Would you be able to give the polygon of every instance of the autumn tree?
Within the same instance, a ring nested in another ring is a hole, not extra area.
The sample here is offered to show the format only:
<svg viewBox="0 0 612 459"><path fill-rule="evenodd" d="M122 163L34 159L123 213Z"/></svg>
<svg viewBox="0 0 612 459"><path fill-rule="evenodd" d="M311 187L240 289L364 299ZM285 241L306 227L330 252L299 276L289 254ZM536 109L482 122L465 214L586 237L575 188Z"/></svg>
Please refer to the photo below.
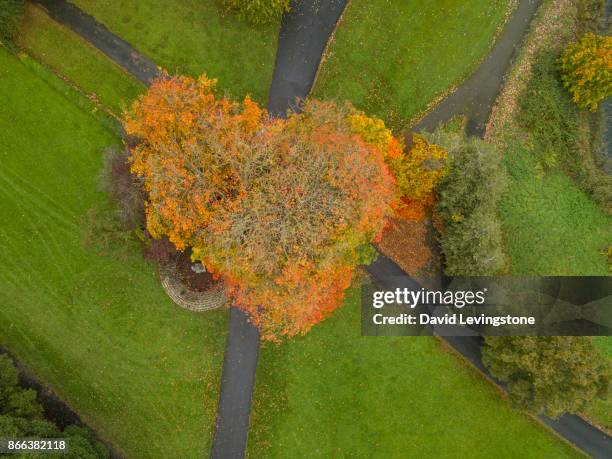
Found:
<svg viewBox="0 0 612 459"><path fill-rule="evenodd" d="M141 140L131 153L132 171L143 179L147 195L146 210L147 229L156 238L166 237L180 250L191 247L195 258L226 282L235 305L245 310L264 338L273 340L306 332L342 303L344 292L350 285L358 264L368 262L373 254L370 243L380 235L395 198L395 182L386 164L381 150L354 132L348 119L350 108L314 101L306 103L301 114L290 114L287 119L273 119L249 98L239 103L214 95L215 81L202 77L197 81L184 77L155 81L147 93L135 102L124 123L126 131Z"/></svg>
<svg viewBox="0 0 612 459"><path fill-rule="evenodd" d="M579 106L593 111L597 109L599 102L612 95L612 36L597 35L589 32L582 37L579 41L568 45L559 60L563 83L572 95L573 101Z"/></svg>
<svg viewBox="0 0 612 459"><path fill-rule="evenodd" d="M352 129L366 141L382 151L386 162L397 181L397 191L398 199L395 206L395 212L397 216L412 220L422 220L431 209L435 201L435 188L448 171L447 162L448 152L440 146L429 142L420 134L413 134L411 148L405 153L405 145L392 134L381 119L370 117L361 111L354 110L349 119Z"/></svg>
<svg viewBox="0 0 612 459"><path fill-rule="evenodd" d="M486 337L483 349L483 361L494 376L507 383L511 400L520 408L536 413L544 413L552 417L557 417L565 412L574 413L583 409L588 403L597 398L603 398L610 392L611 374L610 363L599 355L590 337Z"/></svg>

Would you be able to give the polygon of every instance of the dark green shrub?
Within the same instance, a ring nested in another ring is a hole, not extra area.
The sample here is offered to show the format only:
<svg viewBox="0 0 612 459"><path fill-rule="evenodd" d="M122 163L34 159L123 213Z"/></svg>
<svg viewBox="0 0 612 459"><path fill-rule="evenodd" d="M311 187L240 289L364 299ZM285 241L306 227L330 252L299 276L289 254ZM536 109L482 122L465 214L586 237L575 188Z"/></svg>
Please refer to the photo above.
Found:
<svg viewBox="0 0 612 459"><path fill-rule="evenodd" d="M555 418L565 412L575 413L583 409L592 401L598 398L603 399L609 394L612 382L612 367L609 361L599 355L590 337L557 336L553 337L486 337L483 349L483 362L494 376L508 383L509 397L519 408L538 414L543 413Z"/></svg>
<svg viewBox="0 0 612 459"><path fill-rule="evenodd" d="M602 146L598 115L579 108L572 102L571 97L562 85L556 62L558 57L555 53L544 52L536 56L532 65L532 74L528 85L520 96L519 103L518 123L529 133L534 152L538 155L537 160L545 167L550 167L552 158L567 174L571 176L580 188L591 196L606 213L612 215L612 177L604 173L598 166Z"/></svg>
<svg viewBox="0 0 612 459"><path fill-rule="evenodd" d="M501 165L501 156L493 146L480 139L474 138L467 138L462 134L439 131L430 136L430 141L442 146L448 150L450 162L450 171L437 188L439 199L437 211L443 222L439 238L445 261L445 275L493 275L502 271L506 265L506 257L503 250L501 225L498 213L498 204L505 185L505 173Z"/></svg>
<svg viewBox="0 0 612 459"><path fill-rule="evenodd" d="M284 12L289 11L289 6L290 0L221 0L224 7L237 13L239 17L253 24L264 24L274 22L279 20Z"/></svg>
<svg viewBox="0 0 612 459"><path fill-rule="evenodd" d="M16 36L21 20L23 14L24 4L23 0L0 0L0 41L12 41Z"/></svg>
<svg viewBox="0 0 612 459"><path fill-rule="evenodd" d="M577 20L578 34L581 35L587 32L597 32L599 27L600 21L604 14L605 0L577 0L576 4L577 12Z"/></svg>

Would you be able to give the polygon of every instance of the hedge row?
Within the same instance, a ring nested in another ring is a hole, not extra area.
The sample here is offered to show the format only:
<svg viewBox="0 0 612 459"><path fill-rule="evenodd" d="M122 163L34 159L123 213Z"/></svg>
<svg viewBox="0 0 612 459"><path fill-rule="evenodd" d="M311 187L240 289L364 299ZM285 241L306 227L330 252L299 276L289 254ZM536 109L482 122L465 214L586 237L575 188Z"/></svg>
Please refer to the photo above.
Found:
<svg viewBox="0 0 612 459"><path fill-rule="evenodd" d="M504 270L507 264L503 246L501 223L498 213L498 205L506 183L505 173L501 163L501 155L494 146L478 138L468 138L460 133L450 133L439 130L428 137L429 141L442 146L448 150L451 170L438 186L438 199L437 213L442 221L439 240L445 259L445 267L444 271L446 275L494 275Z"/></svg>

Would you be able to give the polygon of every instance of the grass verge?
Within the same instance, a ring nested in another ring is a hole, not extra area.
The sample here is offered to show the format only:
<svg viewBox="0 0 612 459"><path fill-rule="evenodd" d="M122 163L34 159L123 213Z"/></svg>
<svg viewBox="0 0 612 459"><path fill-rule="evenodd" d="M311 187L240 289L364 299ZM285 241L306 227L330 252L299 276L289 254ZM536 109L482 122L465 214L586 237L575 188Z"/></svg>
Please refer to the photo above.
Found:
<svg viewBox="0 0 612 459"><path fill-rule="evenodd" d="M236 97L241 97L249 93L257 102L265 103L272 77L279 28L279 24L264 26L252 26L232 15L224 15L217 0L129 0L118 2L111 0L73 0L75 4L104 24L112 31L127 41L154 61L172 73L180 73L195 76L205 73L210 77L219 79L218 88Z"/></svg>
<svg viewBox="0 0 612 459"><path fill-rule="evenodd" d="M345 305L307 335L279 346L266 346L261 350L249 440L249 457L285 457L288 450L295 457L492 457L581 457L578 453L524 414L512 409L496 388L449 352L441 352L439 343L433 337L360 337L359 289L352 289Z"/></svg>
<svg viewBox="0 0 612 459"><path fill-rule="evenodd" d="M494 38L509 10L509 0L451 0L418 0L414 1L394 0L381 1L351 0L336 32L334 41L329 48L327 57L322 66L313 92L314 96L325 99L350 100L356 107L381 118L396 131L405 127L408 121L426 109L431 102L437 99L469 75L490 50Z"/></svg>
<svg viewBox="0 0 612 459"><path fill-rule="evenodd" d="M507 251L511 259L511 270L512 274L531 275L608 275L607 259L599 253L612 242L612 218L604 214L593 201L560 170L543 170L537 159L538 155L533 149L516 140L507 141L504 160L509 176L508 188L502 199L501 212Z"/></svg>
<svg viewBox="0 0 612 459"><path fill-rule="evenodd" d="M226 315L223 310L195 316L174 306L162 290L153 267L144 263L137 249L127 250L120 260L83 246L83 238L87 230L83 217L91 207L103 207L106 199L96 188L96 176L101 165L100 149L119 141L92 117L9 53L0 47L0 99L3 103L0 112L0 218L3 223L0 229L0 342L8 348L42 380L46 382L104 438L110 440L129 457L200 457L208 454L214 425L224 344Z"/></svg>
<svg viewBox="0 0 612 459"><path fill-rule="evenodd" d="M98 101L117 115L121 114L122 108L126 105L144 90L144 86L130 76L105 56L74 33L52 19L38 6L31 4L26 4L24 18L20 32L18 44L36 59L50 67L53 71L65 77L71 82L77 86L93 100Z"/></svg>

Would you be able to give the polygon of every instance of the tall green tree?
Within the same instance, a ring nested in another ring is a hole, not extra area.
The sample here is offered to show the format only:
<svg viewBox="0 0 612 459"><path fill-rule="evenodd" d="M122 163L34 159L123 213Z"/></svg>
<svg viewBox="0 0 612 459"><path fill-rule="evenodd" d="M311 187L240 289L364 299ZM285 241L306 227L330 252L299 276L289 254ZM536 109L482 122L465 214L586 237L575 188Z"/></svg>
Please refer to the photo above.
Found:
<svg viewBox="0 0 612 459"><path fill-rule="evenodd" d="M18 386L18 374L17 370L7 356L4 355L0 357L0 415L5 415L32 419L33 418L42 418L42 409L36 400L36 393L32 390L25 390Z"/></svg>
<svg viewBox="0 0 612 459"><path fill-rule="evenodd" d="M611 381L611 364L599 354L590 337L486 337L483 349L483 361L493 375L508 384L510 398L518 407L537 414L543 413L554 418L566 412L573 413L580 411L590 402L597 398L604 398L610 393Z"/></svg>

